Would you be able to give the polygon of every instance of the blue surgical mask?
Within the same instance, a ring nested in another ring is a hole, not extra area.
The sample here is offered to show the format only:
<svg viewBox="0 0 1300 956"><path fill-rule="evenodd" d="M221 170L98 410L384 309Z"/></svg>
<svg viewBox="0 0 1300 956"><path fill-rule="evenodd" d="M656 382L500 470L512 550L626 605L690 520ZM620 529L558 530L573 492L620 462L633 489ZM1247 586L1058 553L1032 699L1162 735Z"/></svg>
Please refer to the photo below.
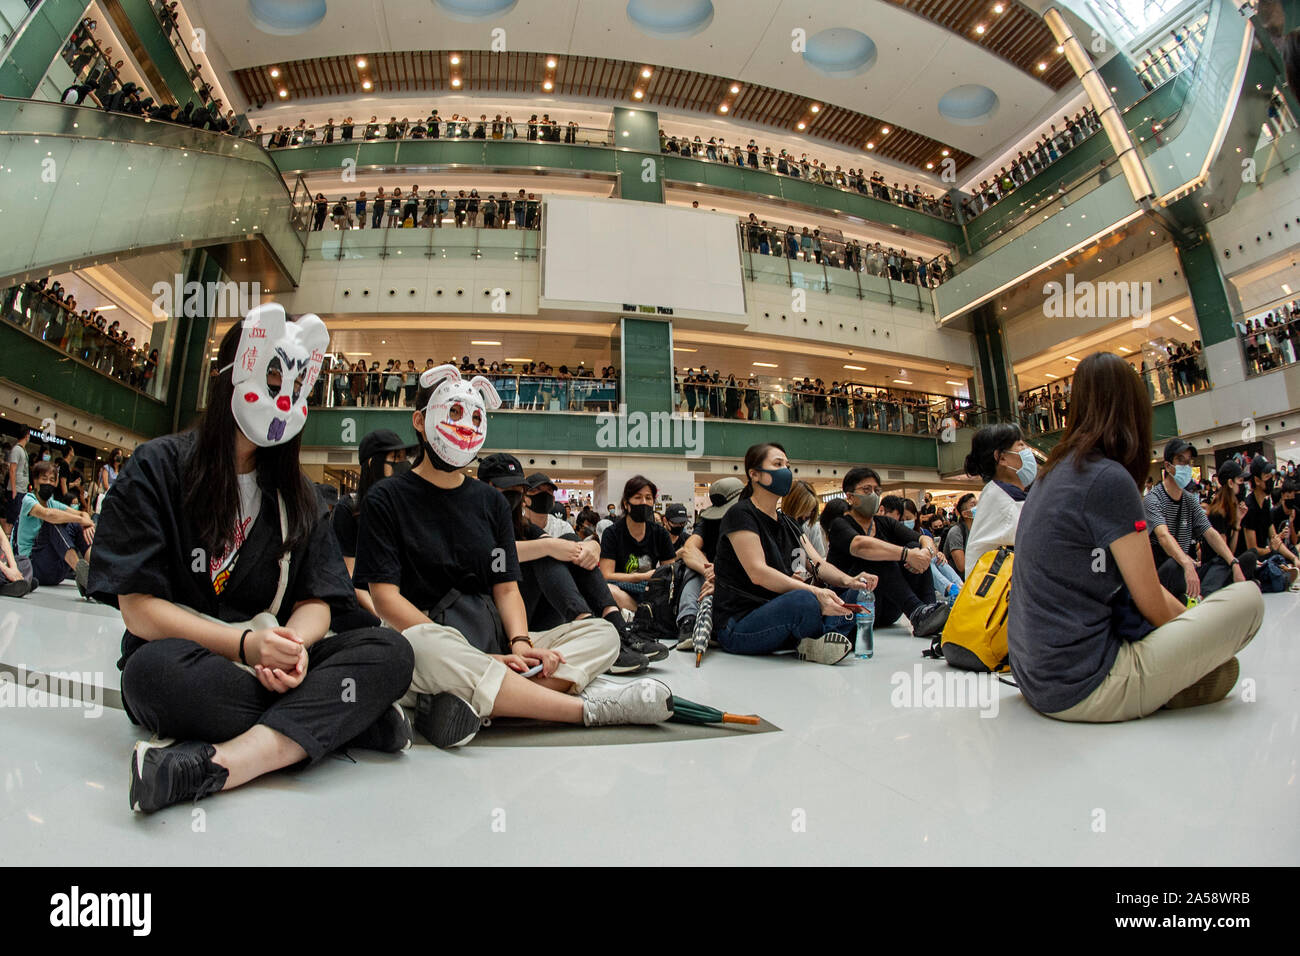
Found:
<svg viewBox="0 0 1300 956"><path fill-rule="evenodd" d="M1193 471L1190 464L1181 464L1175 466L1173 479L1180 489L1185 487L1193 480Z"/></svg>
<svg viewBox="0 0 1300 956"><path fill-rule="evenodd" d="M916 523L915 519L907 519L902 522L904 526L909 529L914 529Z"/></svg>
<svg viewBox="0 0 1300 956"><path fill-rule="evenodd" d="M771 477L771 483L766 486L767 490L779 497L783 496L789 492L793 482L792 470L786 467L774 469L756 469Z"/></svg>
<svg viewBox="0 0 1300 956"><path fill-rule="evenodd" d="M1030 448L1022 448L1019 453L1022 464L1016 473L1023 487L1028 487L1033 481L1037 473L1037 461Z"/></svg>

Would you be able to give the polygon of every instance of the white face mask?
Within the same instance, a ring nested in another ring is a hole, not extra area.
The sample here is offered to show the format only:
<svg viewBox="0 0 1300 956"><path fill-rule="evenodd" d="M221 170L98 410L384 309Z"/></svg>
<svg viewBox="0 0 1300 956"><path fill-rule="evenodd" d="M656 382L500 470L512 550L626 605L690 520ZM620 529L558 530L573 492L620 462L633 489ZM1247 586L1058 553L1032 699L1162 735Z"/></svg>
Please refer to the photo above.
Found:
<svg viewBox="0 0 1300 956"><path fill-rule="evenodd" d="M434 388L424 412L424 434L435 455L456 468L466 467L475 459L486 438L487 410L499 408L501 403L498 393L489 381L479 375L465 382L456 366L444 365L423 371L420 377L421 387Z"/></svg>
<svg viewBox="0 0 1300 956"><path fill-rule="evenodd" d="M271 303L254 308L243 321L242 332L232 369L232 412L239 428L249 440L259 447L273 447L290 441L302 431L307 414L307 399L320 371L324 355L329 345L329 334L322 320L314 314L303 315L297 322L288 322L282 305ZM280 371L280 387L272 388L268 383L268 373L274 367Z"/></svg>

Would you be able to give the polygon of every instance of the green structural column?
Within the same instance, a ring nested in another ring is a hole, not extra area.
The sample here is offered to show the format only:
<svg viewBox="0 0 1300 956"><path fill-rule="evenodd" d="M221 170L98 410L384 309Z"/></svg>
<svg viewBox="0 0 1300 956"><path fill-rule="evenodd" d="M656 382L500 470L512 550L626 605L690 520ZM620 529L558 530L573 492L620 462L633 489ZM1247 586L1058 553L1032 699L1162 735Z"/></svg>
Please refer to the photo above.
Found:
<svg viewBox="0 0 1300 956"><path fill-rule="evenodd" d="M976 384L984 406L990 415L1010 421L1016 420L1016 410L1012 399L1009 370L1004 347L1004 337L1000 322L992 304L986 304L973 312L972 331L976 355Z"/></svg>
<svg viewBox="0 0 1300 956"><path fill-rule="evenodd" d="M616 107L613 111L612 133L619 176L619 195L624 199L664 203L663 179L664 165L659 148L657 112L648 110Z"/></svg>
<svg viewBox="0 0 1300 956"><path fill-rule="evenodd" d="M178 326L172 356L174 373L169 384L168 400L172 407L172 430L177 431L187 427L198 413L204 382L208 373L208 339L217 306L207 294L190 297L183 288L174 291L173 314ZM205 250L195 250L187 256L183 274L185 286L196 281L204 290L216 287L211 284L227 278L218 263ZM187 314L195 311L202 312L196 316ZM178 301L185 306L177 309Z"/></svg>
<svg viewBox="0 0 1300 956"><path fill-rule="evenodd" d="M165 88L182 108L189 102L199 105L194 85L189 78L187 68L166 36L149 0L106 0L107 11L123 34L152 84Z"/></svg>
<svg viewBox="0 0 1300 956"><path fill-rule="evenodd" d="M636 318L624 318L621 323L620 342L620 365L622 380L621 400L629 412L639 411L648 413L673 411L672 342L672 327L668 321Z"/></svg>
<svg viewBox="0 0 1300 956"><path fill-rule="evenodd" d="M1202 234L1197 241L1189 243L1176 237L1175 241L1180 262L1187 281L1199 327L1203 346L1209 346L1234 339L1235 334L1232 326L1235 298L1220 270L1212 247L1207 236Z"/></svg>
<svg viewBox="0 0 1300 956"><path fill-rule="evenodd" d="M87 0L45 0L26 21L10 52L0 67L0 95L17 98L32 98L43 78L87 8Z"/></svg>

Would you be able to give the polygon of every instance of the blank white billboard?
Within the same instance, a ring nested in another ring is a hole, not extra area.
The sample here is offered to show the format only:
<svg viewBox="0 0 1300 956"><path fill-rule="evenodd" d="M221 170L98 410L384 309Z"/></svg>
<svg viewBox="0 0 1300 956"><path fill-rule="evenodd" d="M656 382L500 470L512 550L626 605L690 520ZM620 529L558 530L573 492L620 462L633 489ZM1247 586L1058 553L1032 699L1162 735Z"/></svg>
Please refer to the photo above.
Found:
<svg viewBox="0 0 1300 956"><path fill-rule="evenodd" d="M737 222L731 215L637 201L556 197L546 200L544 245L543 294L546 299L588 303L620 309L623 304L661 306L679 310L745 315L744 291L739 254Z"/></svg>

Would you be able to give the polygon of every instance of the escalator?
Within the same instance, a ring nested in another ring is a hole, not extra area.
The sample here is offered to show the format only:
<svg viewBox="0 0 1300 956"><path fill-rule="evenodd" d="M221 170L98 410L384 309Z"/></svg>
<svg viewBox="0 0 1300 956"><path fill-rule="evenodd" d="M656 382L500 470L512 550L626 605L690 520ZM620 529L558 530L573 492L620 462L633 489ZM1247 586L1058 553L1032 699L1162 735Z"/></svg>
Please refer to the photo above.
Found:
<svg viewBox="0 0 1300 956"><path fill-rule="evenodd" d="M28 278L110 262L166 249L206 247L238 251L237 256L296 284L303 263L304 239L293 223L293 199L273 161L258 145L232 136L90 108L39 101L0 99L0 214L7 227L0 249L0 288Z"/></svg>

